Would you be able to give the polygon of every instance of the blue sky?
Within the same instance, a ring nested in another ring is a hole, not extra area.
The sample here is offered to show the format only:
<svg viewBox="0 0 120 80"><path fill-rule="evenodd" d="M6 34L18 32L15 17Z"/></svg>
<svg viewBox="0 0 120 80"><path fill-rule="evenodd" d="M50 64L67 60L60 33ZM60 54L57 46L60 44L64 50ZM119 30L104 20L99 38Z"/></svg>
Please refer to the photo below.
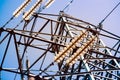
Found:
<svg viewBox="0 0 120 80"><path fill-rule="evenodd" d="M65 11L69 14L78 18L92 23L96 25L106 16L119 1L120 0L74 0L72 4L72 5ZM4 21L10 20L8 19L12 17L12 14L17 7L18 9L19 5L25 0L0 0L0 26L1 26L6 22ZM106 27L105 28L110 29L108 28L107 27L111 26L112 30L113 28L117 27L120 20L119 21L120 12L119 10L120 6L110 15L112 16L109 16L107 20L105 22L104 21ZM54 13L58 14L60 10L62 10L67 4L70 0L66 0L60 1L62 0L56 0L54 4L49 8L43 11L43 12ZM107 23L110 23L108 22L113 23L113 25L109 25L108 26L106 25Z"/></svg>
<svg viewBox="0 0 120 80"><path fill-rule="evenodd" d="M70 7L68 8L67 8L65 12L79 19L89 22L93 24L98 25L101 20L107 15L120 0L74 0ZM20 5L24 0L0 0L0 27L5 24L5 22L11 18L13 13L15 9L19 7ZM119 25L120 21L120 5L106 20L103 24L104 29L105 29L118 35L120 35L120 29ZM71 0L56 0L54 4L53 2L53 5L43 11L45 13L50 13L59 14L59 11L64 9L64 8L68 3ZM14 19L14 21L10 23L10 24L5 27L8 27L15 26L14 22L18 23L18 21L22 19L21 15L20 17ZM7 79L5 74L3 78L3 80L8 80L8 77ZM35 0L32 2L34 3ZM106 42L107 44L107 41Z"/></svg>
<svg viewBox="0 0 120 80"><path fill-rule="evenodd" d="M101 21L115 6L120 0L74 0L70 7L65 10L65 12L77 18L91 23L95 25L98 25ZM1 8L0 15L0 26L1 26L12 17L13 12L17 9L24 0L0 0L0 10ZM120 17L119 19L120 15L120 6L118 6L116 10L107 18L103 24L104 28L105 29L118 35L120 35L119 30L118 32ZM62 0L56 0L53 5L46 9L41 12L48 13L59 14L59 11L64 9L65 7L71 0L66 0L60 1ZM12 27L16 25L18 21L19 22L22 18L22 16L18 16L20 17L14 19L7 27ZM35 1L38 1L36 0L32 0L32 2L29 7L33 5ZM26 9L26 10L27 11L29 8Z"/></svg>

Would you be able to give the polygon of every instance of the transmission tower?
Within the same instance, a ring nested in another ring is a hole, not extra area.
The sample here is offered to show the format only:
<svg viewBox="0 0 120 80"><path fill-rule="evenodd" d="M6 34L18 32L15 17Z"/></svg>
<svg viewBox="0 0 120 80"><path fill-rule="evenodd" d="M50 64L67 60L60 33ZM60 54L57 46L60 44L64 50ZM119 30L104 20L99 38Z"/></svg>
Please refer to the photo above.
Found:
<svg viewBox="0 0 120 80"><path fill-rule="evenodd" d="M120 60L119 56L120 52L119 50L120 44L120 37L102 28L102 25L96 26L88 22L78 19L67 14L62 11L57 15L58 14L39 13L41 12L32 13L31 12L30 17L26 16L25 15L29 15L30 10L24 15L24 20L20 23L22 24L14 28L9 28L1 27L0 30L0 36L1 34L0 43L2 51L1 55L2 57L0 65L0 69L1 77L3 72L9 73L9 75L14 76L12 80L20 79L23 80L114 80L119 80L120 78ZM104 37L105 39L112 40L115 42L114 46L110 47L106 45L105 44L100 37ZM8 60L11 65L4 66ZM18 12L13 14L15 18ZM11 62L11 59L15 61Z"/></svg>

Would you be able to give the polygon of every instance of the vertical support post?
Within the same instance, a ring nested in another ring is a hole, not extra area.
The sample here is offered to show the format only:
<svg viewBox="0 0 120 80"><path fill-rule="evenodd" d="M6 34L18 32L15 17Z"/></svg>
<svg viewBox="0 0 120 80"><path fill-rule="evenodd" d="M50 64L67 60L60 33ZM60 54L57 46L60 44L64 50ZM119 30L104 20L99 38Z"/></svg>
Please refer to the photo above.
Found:
<svg viewBox="0 0 120 80"><path fill-rule="evenodd" d="M18 63L18 69L20 69L21 76L21 80L25 80L24 79L22 68L23 68L22 65L22 61L19 54L18 49L17 40L15 35L13 31L12 31L14 39L14 41L16 52Z"/></svg>
<svg viewBox="0 0 120 80"><path fill-rule="evenodd" d="M33 74L30 74L29 68L30 66L30 62L27 58L26 63L26 67L28 71L27 74L28 74L27 78L29 79L26 80L36 80L34 79L36 78L29 76Z"/></svg>

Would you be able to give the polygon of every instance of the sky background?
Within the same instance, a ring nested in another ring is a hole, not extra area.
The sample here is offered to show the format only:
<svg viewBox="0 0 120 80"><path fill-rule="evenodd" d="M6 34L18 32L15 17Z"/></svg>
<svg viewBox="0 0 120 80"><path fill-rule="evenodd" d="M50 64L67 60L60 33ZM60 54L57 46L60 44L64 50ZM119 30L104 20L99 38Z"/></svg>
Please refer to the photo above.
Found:
<svg viewBox="0 0 120 80"><path fill-rule="evenodd" d="M99 22L107 15L120 0L74 0L70 7L65 10L66 12L67 13L77 18L84 20L93 24L98 25ZM13 13L20 5L24 0L0 0L0 26L2 26L5 22L11 18ZM118 26L120 19L120 6L118 6L118 7L107 19L103 24L105 29L109 30L110 32L112 29L113 33L115 33L119 35L119 32L115 30L117 29L115 28L119 28ZM58 14L60 10L63 10L66 5L71 1L69 0L56 0L53 5L46 9L41 12L44 12ZM21 15L20 17L19 17L13 20L15 20L16 21L20 19L22 19ZM33 2L34 4L34 1L38 1L37 0L33 0ZM29 9L28 7L27 11ZM32 5L31 3L30 6Z"/></svg>
<svg viewBox="0 0 120 80"><path fill-rule="evenodd" d="M74 0L72 4L65 10L66 13L79 19L86 21L95 25L98 25L103 19L113 8L114 7L117 5L120 0ZM0 27L2 27L5 23L7 21L11 18L13 13L21 4L24 0L0 0ZM120 35L120 6L118 6L116 10L107 18L103 24L103 28L118 35ZM42 11L42 12L47 13L59 14L59 11L63 10L65 7L71 0L56 0L50 7ZM19 21L23 18L20 15L19 17L14 19L11 23L6 26L7 27L12 28L14 26L15 28L15 24L20 22ZM8 80L8 76L7 78L5 74L2 78L2 80ZM33 5L35 1L36 1L38 0L33 0L32 4L33 2ZM109 41L105 41L107 45L107 42L109 45ZM3 47L0 47L0 51L2 48ZM30 8L25 9L27 10ZM30 5L32 5L31 3Z"/></svg>

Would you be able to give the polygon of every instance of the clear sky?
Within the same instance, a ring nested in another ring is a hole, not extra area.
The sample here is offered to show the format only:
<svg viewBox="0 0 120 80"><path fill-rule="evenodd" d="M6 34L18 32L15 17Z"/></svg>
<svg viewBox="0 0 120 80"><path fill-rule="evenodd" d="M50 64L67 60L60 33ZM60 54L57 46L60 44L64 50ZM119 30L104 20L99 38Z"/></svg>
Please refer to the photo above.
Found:
<svg viewBox="0 0 120 80"><path fill-rule="evenodd" d="M79 19L86 21L95 25L98 25L101 20L111 11L120 0L74 0L72 4L65 10L66 13ZM0 27L4 25L7 20L9 20L12 16L12 15L16 8L18 8L20 5L24 0L0 0ZM103 24L103 28L120 36L120 6L118 6L118 8L107 18ZM45 13L50 13L59 14L59 11L64 9L66 5L71 1L69 0L56 0L51 6L43 11ZM17 18L12 22L8 25L5 27L9 27L14 26L15 28L15 26L14 22L19 23L18 21L22 19L22 17L21 16ZM8 80L8 79L4 74L3 80ZM37 0L33 0L33 2L34 4L34 1L38 1ZM0 49L1 51L1 46ZM107 41L106 42L107 44Z"/></svg>
<svg viewBox="0 0 120 80"><path fill-rule="evenodd" d="M69 8L66 9L66 13L67 13L73 16L83 20L87 21L96 25L98 25L98 24L112 9L119 1L120 0L74 0L72 4ZM1 26L8 20L9 20L10 17L12 17L12 13L16 10L15 9L19 7L19 5L25 0L0 0L0 26ZM104 23L103 23L106 29L110 29L111 28L112 30L119 27L118 26L120 20L119 16L120 18L120 5L108 18ZM64 7L68 4L70 0L56 0L54 4L49 8L43 11L43 12L52 13L58 14L61 9L62 11ZM114 31L116 34L120 34L118 32ZM32 0L34 1L36 0Z"/></svg>

